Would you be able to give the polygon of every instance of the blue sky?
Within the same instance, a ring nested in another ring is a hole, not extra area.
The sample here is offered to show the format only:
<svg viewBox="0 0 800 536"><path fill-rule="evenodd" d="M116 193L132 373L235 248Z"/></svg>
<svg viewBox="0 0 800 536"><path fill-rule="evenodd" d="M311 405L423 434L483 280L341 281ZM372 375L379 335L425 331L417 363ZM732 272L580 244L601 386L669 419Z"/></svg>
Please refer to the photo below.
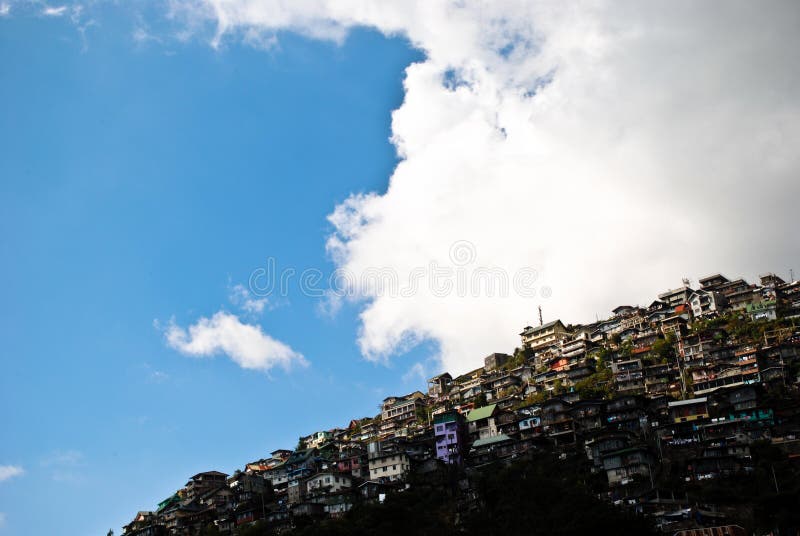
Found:
<svg viewBox="0 0 800 536"><path fill-rule="evenodd" d="M161 501L201 469L231 471L277 448L292 448L300 436L376 413L380 399L424 387L424 377L446 370L456 374L478 367L488 353L513 350L521 327L536 321L541 305L545 321L590 322L621 304L649 304L657 293L717 272L753 280L761 272L800 273L796 202L800 195L799 3L729 2L723 12L708 3L597 2L585 10L537 2L317 0L167 0L152 2L0 0L0 342L0 534L104 534ZM343 289L355 299L330 300L300 292L297 277L306 269L348 273ZM296 274L285 296L240 293L269 261ZM449 291L434 285L434 268L449 270ZM496 293L474 275L493 276ZM396 279L370 280L376 270Z"/></svg>
<svg viewBox="0 0 800 536"><path fill-rule="evenodd" d="M243 370L227 359L195 359L168 348L153 320L190 324L221 309L238 312L228 298L231 285L247 284L249 275L273 256L281 267L333 269L324 247L330 225L325 217L352 192L383 189L397 160L389 139L390 111L401 103L403 68L420 57L406 42L366 30L353 32L341 46L283 33L280 48L269 52L234 45L217 51L200 42L171 47L133 42L130 21L109 9L101 23L89 29L85 50L74 26L65 18L0 17L0 200L0 240L3 307L0 335L4 345L0 377L0 465L21 466L25 474L0 482L0 512L6 513L2 534L101 534L128 521L138 509L150 509L201 469L230 471L277 448L293 448L300 434L347 423L349 418L372 414L385 394L422 387L421 380L403 381L403 369L366 362L356 348L356 311L345 309L333 318L320 313L318 301L294 290L252 321L305 356L311 366L289 372Z"/></svg>

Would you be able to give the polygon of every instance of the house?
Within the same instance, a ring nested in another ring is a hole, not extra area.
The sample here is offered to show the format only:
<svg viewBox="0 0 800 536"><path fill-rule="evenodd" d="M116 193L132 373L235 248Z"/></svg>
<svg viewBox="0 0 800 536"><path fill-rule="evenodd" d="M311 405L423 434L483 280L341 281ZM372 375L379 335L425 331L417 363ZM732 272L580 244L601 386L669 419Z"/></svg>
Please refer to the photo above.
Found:
<svg viewBox="0 0 800 536"><path fill-rule="evenodd" d="M325 514L325 509L323 504L311 502L303 502L292 505L290 511L293 518L301 517L314 518L322 518Z"/></svg>
<svg viewBox="0 0 800 536"><path fill-rule="evenodd" d="M443 373L428 380L428 396L434 399L438 399L445 396L450 390L453 380L452 376L448 373Z"/></svg>
<svg viewBox="0 0 800 536"><path fill-rule="evenodd" d="M345 452L340 453L339 459L335 463L337 471L344 474L348 474L356 478L364 478L368 477L368 467L366 453L358 444L360 448Z"/></svg>
<svg viewBox="0 0 800 536"><path fill-rule="evenodd" d="M298 504L304 501L307 495L307 479L298 477L290 480L287 485L287 490L286 499L288 504Z"/></svg>
<svg viewBox="0 0 800 536"><path fill-rule="evenodd" d="M707 420L709 417L707 396L692 399L672 402L668 402L670 417L674 423L678 423L689 422L699 420Z"/></svg>
<svg viewBox="0 0 800 536"><path fill-rule="evenodd" d="M715 356L713 352L719 348L721 342L725 337L724 331L720 330L707 330L702 332L681 337L677 341L678 354L681 356L684 366L688 368L702 367L714 361Z"/></svg>
<svg viewBox="0 0 800 536"><path fill-rule="evenodd" d="M497 404L492 404L486 406L474 409L470 411L467 417L468 431L470 438L474 440L494 436L498 434L497 424L495 418L498 412Z"/></svg>
<svg viewBox="0 0 800 536"><path fill-rule="evenodd" d="M613 315L619 317L623 317L638 311L638 307L631 306L627 305L619 306L612 310Z"/></svg>
<svg viewBox="0 0 800 536"><path fill-rule="evenodd" d="M515 412L518 418L518 428L520 432L520 437L524 438L538 436L542 435L543 431L541 423L541 404L533 404L518 408Z"/></svg>
<svg viewBox="0 0 800 536"><path fill-rule="evenodd" d="M653 458L647 448L643 447L631 447L607 453L603 455L602 460L603 468L606 472L609 485L611 487L626 485L632 482L638 478L644 478L651 477L651 468L654 462Z"/></svg>
<svg viewBox="0 0 800 536"><path fill-rule="evenodd" d="M536 327L526 326L520 335L522 340L522 345L532 350L536 350L551 345L560 343L560 341L569 337L569 333L563 323L559 319Z"/></svg>
<svg viewBox="0 0 800 536"><path fill-rule="evenodd" d="M646 311L646 317L649 322L654 323L659 323L671 315L672 309L666 302L659 300L654 300L648 307Z"/></svg>
<svg viewBox="0 0 800 536"><path fill-rule="evenodd" d="M506 458L512 456L516 453L516 441L504 434L494 436L476 440L473 444L470 450L470 458L472 465L481 465L500 458Z"/></svg>
<svg viewBox="0 0 800 536"><path fill-rule="evenodd" d="M621 361L610 364L612 371L616 389L621 394L642 394L645 388L644 381L644 371L641 359L631 359L633 360Z"/></svg>
<svg viewBox="0 0 800 536"><path fill-rule="evenodd" d="M672 289L658 295L658 299L664 302L671 307L674 307L678 305L687 303L691 294L695 291L687 285L676 289Z"/></svg>
<svg viewBox="0 0 800 536"><path fill-rule="evenodd" d="M321 502L324 506L324 511L330 518L337 518L342 516L352 509L354 505L358 502L359 495L357 490L351 488L336 492L332 492L316 501Z"/></svg>
<svg viewBox="0 0 800 536"><path fill-rule="evenodd" d="M368 480L358 485L358 490L363 500L370 502L383 502L387 494L395 488L387 483L376 480Z"/></svg>
<svg viewBox="0 0 800 536"><path fill-rule="evenodd" d="M585 453L587 457L594 465L594 472L603 468L603 457L607 454L627 448L635 441L636 435L629 432L605 432L591 439L587 440L584 444Z"/></svg>
<svg viewBox="0 0 800 536"><path fill-rule="evenodd" d="M781 286L776 289L776 298L778 299L782 312L782 316L789 318L795 318L800 317L800 281L794 281Z"/></svg>
<svg viewBox="0 0 800 536"><path fill-rule="evenodd" d="M254 496L272 496L272 491L271 482L263 476L258 474L252 474L245 472L237 471L227 481L229 489L232 491L237 501L246 500Z"/></svg>
<svg viewBox="0 0 800 536"><path fill-rule="evenodd" d="M574 403L568 412L574 424L575 431L580 434L587 434L599 431L603 429L605 424L604 405L603 401L597 400L585 400Z"/></svg>
<svg viewBox="0 0 800 536"><path fill-rule="evenodd" d="M404 481L411 469L411 461L405 449L406 444L397 440L382 442L378 441L368 444L368 457L369 479L380 482L387 482Z"/></svg>
<svg viewBox="0 0 800 536"><path fill-rule="evenodd" d="M122 536L166 536L167 530L160 517L153 512L147 511L139 511L132 521L123 527Z"/></svg>
<svg viewBox="0 0 800 536"><path fill-rule="evenodd" d="M434 428L436 452L436 457L448 464L461 465L464 461L464 456L466 451L467 437L466 422L463 416L456 411L448 411L448 412L436 415L434 418Z"/></svg>
<svg viewBox="0 0 800 536"><path fill-rule="evenodd" d="M225 514L231 510L234 504L235 494L229 487L219 487L208 491L199 497L197 501L202 507L214 510L216 518L224 517ZM252 477L257 479L264 480L259 477Z"/></svg>
<svg viewBox="0 0 800 536"><path fill-rule="evenodd" d="M760 371L757 357L758 353L754 347L744 347L735 351L732 359L718 362L697 373L693 373L693 391L695 395L704 395L723 387L731 387L751 384L760 382Z"/></svg>
<svg viewBox="0 0 800 536"><path fill-rule="evenodd" d="M292 451L283 449L279 449L272 452L269 458L262 459L246 464L245 470L249 473L264 473L283 463L292 453Z"/></svg>
<svg viewBox="0 0 800 536"><path fill-rule="evenodd" d="M747 313L753 321L764 320L777 320L777 304L776 300L763 300L759 302L754 302L746 305L745 309Z"/></svg>
<svg viewBox="0 0 800 536"><path fill-rule="evenodd" d="M291 481L300 478L304 478L316 472L318 466L317 453L317 449L302 449L296 451L287 459L285 463L287 474L287 479L291 484Z"/></svg>
<svg viewBox="0 0 800 536"><path fill-rule="evenodd" d="M209 471L195 474L185 486L186 492L186 499L192 501L196 499L201 495L210 490L226 486L227 474L216 471Z"/></svg>
<svg viewBox="0 0 800 536"><path fill-rule="evenodd" d="M762 293L760 289L748 287L739 291L726 295L728 302L729 308L734 311L746 310L750 306L760 303L762 300Z"/></svg>
<svg viewBox="0 0 800 536"><path fill-rule="evenodd" d="M326 471L318 473L307 480L306 485L307 492L309 496L315 496L339 492L352 487L352 479L346 475L331 471Z"/></svg>
<svg viewBox="0 0 800 536"><path fill-rule="evenodd" d="M522 381L518 376L509 372L503 373L495 373L483 380L481 384L482 389L486 394L487 401L504 398L515 392L517 388L521 385Z"/></svg>
<svg viewBox="0 0 800 536"><path fill-rule="evenodd" d="M728 302L725 296L718 292L701 289L693 292L687 300L692 311L693 316L697 318L717 314L724 309Z"/></svg>
<svg viewBox="0 0 800 536"><path fill-rule="evenodd" d="M647 416L644 408L645 404L645 400L641 396L629 395L625 395L606 402L605 406L606 428L610 431L625 431L640 432L642 428L647 422Z"/></svg>
<svg viewBox="0 0 800 536"><path fill-rule="evenodd" d="M542 404L541 408L541 421L544 434L557 445L574 443L575 437L574 423L571 414L572 405L568 402L561 398L552 398Z"/></svg>
<svg viewBox="0 0 800 536"><path fill-rule="evenodd" d="M300 438L300 443L304 445L306 449L315 448L319 448L333 439L333 431L320 431L312 434L308 436Z"/></svg>
<svg viewBox="0 0 800 536"><path fill-rule="evenodd" d="M689 315L683 313L683 309L682 307L679 313L676 308L675 314L667 317L660 321L660 327L662 334L666 336L673 333L677 339L688 332L687 325L688 321L687 316Z"/></svg>
<svg viewBox="0 0 800 536"><path fill-rule="evenodd" d="M682 391L679 379L679 372L674 365L667 363L662 363L645 367L644 372L644 385L646 395L650 398L668 395L679 397Z"/></svg>
<svg viewBox="0 0 800 536"><path fill-rule="evenodd" d="M279 491L285 490L288 483L288 472L285 460L268 468L262 473L265 479L267 479L271 484L274 490Z"/></svg>
<svg viewBox="0 0 800 536"><path fill-rule="evenodd" d="M730 282L728 278L720 274L716 274L699 279L699 283L701 288L705 290L713 289Z"/></svg>
<svg viewBox="0 0 800 536"><path fill-rule="evenodd" d="M491 371L496 370L500 368L504 365L511 359L510 355L502 353L493 353L488 356L484 358L484 369L487 371Z"/></svg>
<svg viewBox="0 0 800 536"><path fill-rule="evenodd" d="M707 287L706 290L713 290L719 292L728 298L733 294L739 293L748 290L750 290L754 287L748 283L743 279L739 278L739 279L722 283L713 287Z"/></svg>
<svg viewBox="0 0 800 536"><path fill-rule="evenodd" d="M369 468L370 478L382 482L404 481L411 469L411 464L407 454L403 452L393 452L391 453L381 454L369 459Z"/></svg>
<svg viewBox="0 0 800 536"><path fill-rule="evenodd" d="M424 409L425 405L424 401L425 395L419 391L400 397L392 396L383 400L381 417L384 422L390 421L403 422L416 419L418 409Z"/></svg>

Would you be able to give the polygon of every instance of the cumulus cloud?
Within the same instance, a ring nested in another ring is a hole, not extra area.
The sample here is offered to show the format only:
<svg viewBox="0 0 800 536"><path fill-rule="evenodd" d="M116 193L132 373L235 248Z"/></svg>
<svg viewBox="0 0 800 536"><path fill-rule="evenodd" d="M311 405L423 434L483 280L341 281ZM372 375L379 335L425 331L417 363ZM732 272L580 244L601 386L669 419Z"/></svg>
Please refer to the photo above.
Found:
<svg viewBox="0 0 800 536"><path fill-rule="evenodd" d="M289 371L293 366L307 366L307 362L303 356L288 346L264 333L260 326L243 323L236 315L221 311L209 318L201 318L194 324L185 329L171 322L165 332L166 341L169 346L186 355L200 357L224 354L241 367L247 369L254 369L267 371L277 366Z"/></svg>
<svg viewBox="0 0 800 536"><path fill-rule="evenodd" d="M16 476L24 475L24 470L22 467L14 465L0 465L0 482L7 480Z"/></svg>
<svg viewBox="0 0 800 536"><path fill-rule="evenodd" d="M722 10L717 3L595 2L589 3L420 1L312 0L297 1L211 0L173 3L195 25L204 20L217 26L212 44L285 29L339 42L354 25L376 28L388 35L405 35L426 57L405 69L405 102L392 115L392 141L402 159L384 192L354 196L332 212L328 249L339 268L349 273L361 311L360 348L368 359L382 360L424 340L438 342L442 367L456 373L476 366L491 351L510 351L518 342L519 328L536 320L536 307L542 304L546 321L560 316L565 322L588 322L621 303L648 303L657 292L679 285L682 276L699 277L718 271L751 278L763 271L787 272L800 250L794 206L800 195L800 105L797 94L800 4L727 2ZM476 269L506 273L511 285L504 298L477 291ZM430 283L432 266L462 269L467 289L444 292ZM405 292L387 292L386 282L357 276L384 267L393 271ZM471 245L465 263L451 254L456 243ZM515 292L512 278L526 273L528 293Z"/></svg>

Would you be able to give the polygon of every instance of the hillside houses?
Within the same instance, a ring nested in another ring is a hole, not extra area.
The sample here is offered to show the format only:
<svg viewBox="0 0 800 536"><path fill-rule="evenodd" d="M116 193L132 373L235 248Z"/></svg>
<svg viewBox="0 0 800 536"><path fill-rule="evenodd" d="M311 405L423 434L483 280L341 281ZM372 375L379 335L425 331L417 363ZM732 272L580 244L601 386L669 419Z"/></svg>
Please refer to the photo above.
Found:
<svg viewBox="0 0 800 536"><path fill-rule="evenodd" d="M454 377L448 371L428 379L426 390L384 398L376 415L351 419L345 426L301 436L296 450L281 449L246 464L231 476L214 470L197 474L153 511L139 511L124 529L125 536L194 535L210 523L222 534L235 534L238 528L260 520L277 529L291 527L297 518L339 517L361 502L378 501L413 484L415 475L458 474L466 497L471 497L469 471L539 453L551 453L561 459L581 459L591 473L605 480L607 500L640 505L652 492L658 494L658 479L693 483L750 472L750 447L754 441L768 440L785 449L794 449L794 433L800 433L800 409L774 406L771 390L796 388L800 366L800 285L766 273L757 285L718 274L701 279L696 290L687 285L661 293L649 306L621 305L606 319L583 325L568 325L559 319L520 331L520 347L510 354L494 353L484 358L484 366Z"/></svg>

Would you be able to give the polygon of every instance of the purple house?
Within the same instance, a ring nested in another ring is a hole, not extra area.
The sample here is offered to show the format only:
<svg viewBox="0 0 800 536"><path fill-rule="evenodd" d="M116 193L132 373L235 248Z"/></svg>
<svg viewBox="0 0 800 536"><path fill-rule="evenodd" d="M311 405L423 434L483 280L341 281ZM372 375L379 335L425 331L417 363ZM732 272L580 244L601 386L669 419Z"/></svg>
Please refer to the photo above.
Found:
<svg viewBox="0 0 800 536"><path fill-rule="evenodd" d="M456 411L452 410L434 416L434 429L436 448L436 457L446 463L460 465L463 463L466 452L466 427L464 417Z"/></svg>

